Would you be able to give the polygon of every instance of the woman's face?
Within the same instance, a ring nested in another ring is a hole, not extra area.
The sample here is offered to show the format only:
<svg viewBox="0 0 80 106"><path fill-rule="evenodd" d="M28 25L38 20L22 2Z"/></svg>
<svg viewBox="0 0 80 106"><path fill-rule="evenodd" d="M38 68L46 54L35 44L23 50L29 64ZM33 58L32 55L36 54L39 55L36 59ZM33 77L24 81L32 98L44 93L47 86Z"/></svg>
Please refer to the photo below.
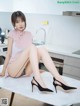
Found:
<svg viewBox="0 0 80 106"><path fill-rule="evenodd" d="M25 22L19 17L17 17L17 19L15 23L15 28L20 31L23 31L25 28Z"/></svg>

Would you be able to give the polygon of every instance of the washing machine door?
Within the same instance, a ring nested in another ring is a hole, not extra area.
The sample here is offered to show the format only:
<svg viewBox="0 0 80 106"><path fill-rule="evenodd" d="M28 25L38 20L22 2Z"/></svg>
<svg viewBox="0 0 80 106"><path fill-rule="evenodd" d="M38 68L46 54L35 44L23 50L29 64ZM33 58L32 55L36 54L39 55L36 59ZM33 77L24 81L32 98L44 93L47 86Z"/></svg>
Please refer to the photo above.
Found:
<svg viewBox="0 0 80 106"><path fill-rule="evenodd" d="M4 56L0 56L0 65L3 65L4 63L5 57Z"/></svg>

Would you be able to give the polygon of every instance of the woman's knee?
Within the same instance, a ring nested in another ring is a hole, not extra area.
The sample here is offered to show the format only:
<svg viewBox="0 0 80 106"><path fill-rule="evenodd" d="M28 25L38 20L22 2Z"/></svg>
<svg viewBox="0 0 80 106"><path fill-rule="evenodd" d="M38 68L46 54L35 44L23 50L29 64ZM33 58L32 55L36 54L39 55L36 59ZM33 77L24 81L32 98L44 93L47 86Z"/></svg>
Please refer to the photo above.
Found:
<svg viewBox="0 0 80 106"><path fill-rule="evenodd" d="M37 52L37 48L33 43L30 47L29 55L31 53Z"/></svg>
<svg viewBox="0 0 80 106"><path fill-rule="evenodd" d="M39 47L38 50L39 55L40 54L48 50L44 47Z"/></svg>
<svg viewBox="0 0 80 106"><path fill-rule="evenodd" d="M37 48L33 43L30 47L30 49L37 49Z"/></svg>
<svg viewBox="0 0 80 106"><path fill-rule="evenodd" d="M28 48L24 48L26 49L22 52L24 53L28 53L29 54L31 49L34 48L35 48L37 47L33 44L31 44Z"/></svg>

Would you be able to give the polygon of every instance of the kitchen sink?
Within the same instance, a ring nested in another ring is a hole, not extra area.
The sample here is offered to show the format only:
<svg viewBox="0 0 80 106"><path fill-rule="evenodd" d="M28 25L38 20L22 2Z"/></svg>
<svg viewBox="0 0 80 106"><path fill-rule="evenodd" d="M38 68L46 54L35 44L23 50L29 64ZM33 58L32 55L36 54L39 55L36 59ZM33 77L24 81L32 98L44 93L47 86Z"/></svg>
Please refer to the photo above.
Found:
<svg viewBox="0 0 80 106"><path fill-rule="evenodd" d="M72 54L75 54L80 55L80 50L79 50L72 52Z"/></svg>
<svg viewBox="0 0 80 106"><path fill-rule="evenodd" d="M37 46L42 45L46 44L42 42L43 43L37 43L33 42L33 44Z"/></svg>
<svg viewBox="0 0 80 106"><path fill-rule="evenodd" d="M36 43L32 43L37 46L42 44Z"/></svg>

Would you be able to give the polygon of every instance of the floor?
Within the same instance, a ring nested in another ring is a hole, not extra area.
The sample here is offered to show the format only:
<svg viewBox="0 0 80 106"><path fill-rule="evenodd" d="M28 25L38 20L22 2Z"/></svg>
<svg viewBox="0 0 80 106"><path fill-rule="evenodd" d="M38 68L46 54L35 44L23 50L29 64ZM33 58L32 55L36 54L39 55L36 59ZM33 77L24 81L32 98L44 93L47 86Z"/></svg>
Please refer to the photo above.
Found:
<svg viewBox="0 0 80 106"><path fill-rule="evenodd" d="M15 94L14 100L13 101L13 105L11 106L51 106L53 105L46 104L36 100L33 100L18 94ZM9 101L11 96L11 92L4 89L0 89L0 99L3 98L8 98L8 105L10 101ZM72 105L75 106L80 106L80 104L75 104L77 105ZM1 106L1 105L0 104L0 106Z"/></svg>
<svg viewBox="0 0 80 106"><path fill-rule="evenodd" d="M45 104L41 102L27 98L18 94L15 94L14 100L13 101L13 105L11 106L50 106L47 104ZM9 101L11 96L11 92L4 89L0 89L0 99L3 98L8 98L8 105L10 101ZM0 104L0 106L1 106L1 105Z"/></svg>

